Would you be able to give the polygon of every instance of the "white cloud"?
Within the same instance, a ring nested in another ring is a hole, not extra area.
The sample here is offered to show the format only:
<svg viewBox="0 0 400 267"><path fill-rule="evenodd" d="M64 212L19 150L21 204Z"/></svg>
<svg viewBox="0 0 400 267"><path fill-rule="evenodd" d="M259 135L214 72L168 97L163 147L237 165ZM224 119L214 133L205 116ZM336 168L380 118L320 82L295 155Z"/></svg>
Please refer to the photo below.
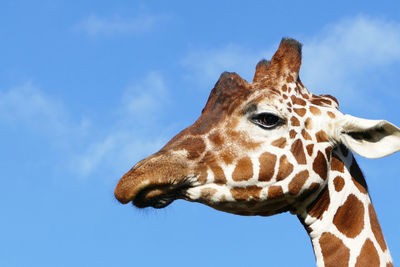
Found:
<svg viewBox="0 0 400 267"><path fill-rule="evenodd" d="M135 83L127 87L123 95L122 100L122 108L121 112L125 113L130 116L143 116L143 114L155 116L154 112L160 111L160 110L164 104L168 103L168 94L166 86L163 78L160 73L152 71L154 72L149 72L147 76L141 81Z"/></svg>
<svg viewBox="0 0 400 267"><path fill-rule="evenodd" d="M257 62L266 56L271 54L273 50L267 51L254 51L234 44L230 44L218 49L202 49L189 52L183 59L181 63L188 71L186 78L196 80L197 83L199 81L203 84L215 83L222 72L226 71L235 72L244 78L250 81L252 80Z"/></svg>
<svg viewBox="0 0 400 267"><path fill-rule="evenodd" d="M27 127L48 131L55 133L61 133L66 130L68 121L67 116L60 102L50 97L45 94L30 82L27 82L19 86L9 89L8 91L0 92L0 119L12 123L19 123Z"/></svg>
<svg viewBox="0 0 400 267"><path fill-rule="evenodd" d="M75 173L82 177L87 177L93 174L108 172L115 174L122 174L130 168L137 162L143 158L160 149L166 142L165 138L159 137L153 137L136 135L134 130L130 131L126 130L115 131L98 141L94 141L86 147L83 153L75 155L71 161L71 167Z"/></svg>
<svg viewBox="0 0 400 267"><path fill-rule="evenodd" d="M303 44L303 64L301 70L301 79L310 91L317 94L322 93L331 94L339 98L342 106L358 108L363 107L374 99L373 90L379 89L377 84L371 85L367 80L371 81L370 71L375 73L379 70L394 64L400 63L400 23L366 16L358 16L344 19L327 26L320 32L300 40ZM187 78L201 84L205 88L204 83L215 83L222 71L233 71L250 81L254 73L256 63L263 58L270 59L277 48L277 44L265 49L265 51L256 50L232 44L217 49L190 51L181 62L188 70ZM375 110L380 110L380 105L374 105Z"/></svg>
<svg viewBox="0 0 400 267"><path fill-rule="evenodd" d="M132 167L136 162L160 149L166 143L166 139L158 129L168 127L159 120L161 116L158 111L162 111L168 101L168 91L163 78L161 74L157 72L150 72L144 79L136 82L128 87L122 95L120 109L114 119L113 124L109 125L105 135L94 138L83 148L81 152L74 155L71 160L71 168L82 177L86 177L96 173L107 171L112 172L126 170L127 166Z"/></svg>
<svg viewBox="0 0 400 267"><path fill-rule="evenodd" d="M361 86L360 81L369 78L367 73L372 70L382 68L391 64L400 62L400 23L362 16L358 16L354 18L345 19L335 24L327 26L321 33L309 39L304 41L302 74L302 78L306 85L315 92L333 93L340 96L343 100L357 98L359 105L363 105L366 100L367 95L360 97L359 92L362 90L365 95L370 88L365 87L357 88ZM319 89L328 89L328 91L322 91Z"/></svg>
<svg viewBox="0 0 400 267"><path fill-rule="evenodd" d="M112 34L119 34L136 33L145 32L153 29L156 25L161 23L167 17L163 16L153 16L149 15L145 16L141 16L133 18L124 18L116 16L109 18L105 18L99 17L95 15L91 15L77 24L76 29L80 30L86 33L91 36L94 36L103 34L107 35Z"/></svg>

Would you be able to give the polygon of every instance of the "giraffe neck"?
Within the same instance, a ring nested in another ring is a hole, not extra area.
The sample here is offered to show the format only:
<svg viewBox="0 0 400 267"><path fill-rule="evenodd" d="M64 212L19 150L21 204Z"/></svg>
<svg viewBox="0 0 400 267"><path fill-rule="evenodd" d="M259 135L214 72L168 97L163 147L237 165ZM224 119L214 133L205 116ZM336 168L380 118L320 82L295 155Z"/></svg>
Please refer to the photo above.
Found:
<svg viewBox="0 0 400 267"><path fill-rule="evenodd" d="M312 242L317 263L317 266L393 266L390 253L387 247L368 192L365 180L352 154L345 147L337 148L332 151L331 164L326 185L319 194L316 199L312 200L303 210L298 210L298 217L306 229L310 237Z"/></svg>

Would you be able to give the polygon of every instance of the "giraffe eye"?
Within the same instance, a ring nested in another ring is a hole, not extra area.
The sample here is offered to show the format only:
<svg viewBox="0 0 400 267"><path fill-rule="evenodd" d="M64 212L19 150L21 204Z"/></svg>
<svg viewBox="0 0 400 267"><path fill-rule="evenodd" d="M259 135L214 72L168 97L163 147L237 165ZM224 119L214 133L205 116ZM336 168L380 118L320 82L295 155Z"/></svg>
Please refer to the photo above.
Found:
<svg viewBox="0 0 400 267"><path fill-rule="evenodd" d="M252 116L250 120L255 124L259 126L264 129L274 129L274 128L283 124L283 119L282 119L274 114L270 113L260 113L253 116Z"/></svg>

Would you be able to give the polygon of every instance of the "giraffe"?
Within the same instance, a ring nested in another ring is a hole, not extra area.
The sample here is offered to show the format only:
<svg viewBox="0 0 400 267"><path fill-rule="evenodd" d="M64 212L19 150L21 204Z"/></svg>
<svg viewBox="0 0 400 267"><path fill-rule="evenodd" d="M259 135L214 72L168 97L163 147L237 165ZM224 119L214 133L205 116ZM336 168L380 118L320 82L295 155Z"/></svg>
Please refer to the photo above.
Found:
<svg viewBox="0 0 400 267"><path fill-rule="evenodd" d="M194 124L182 131L168 142L161 150L138 163L121 178L115 190L115 197L123 204L131 202L138 207L164 208L178 198L202 203L218 210L235 214L251 216L255 215L268 216L288 211L297 216L309 235L313 246L317 266L393 266L391 256L386 244L369 195L366 182L352 152L368 158L376 158L386 156L400 150L400 129L385 120L368 120L341 113L337 99L329 95L314 95L307 90L300 80L299 73L301 62L301 44L294 39L283 38L278 49L270 61L263 60L258 63L252 83L248 83L235 73L223 73L215 85L201 114Z"/></svg>

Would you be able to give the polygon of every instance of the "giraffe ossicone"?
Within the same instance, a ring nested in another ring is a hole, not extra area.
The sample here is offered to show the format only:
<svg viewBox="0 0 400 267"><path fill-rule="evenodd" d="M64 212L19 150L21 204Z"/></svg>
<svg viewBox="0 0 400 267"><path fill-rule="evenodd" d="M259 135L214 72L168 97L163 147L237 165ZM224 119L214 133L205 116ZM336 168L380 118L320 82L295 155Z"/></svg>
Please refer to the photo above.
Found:
<svg viewBox="0 0 400 267"><path fill-rule="evenodd" d="M263 60L258 63L252 83L248 83L235 73L223 73L212 90L206 105L197 121L174 137L158 152L139 162L121 178L115 190L115 196L122 203L132 203L140 208L147 207L162 208L177 199L199 202L219 210L240 215L256 215L267 216L288 211L298 216L311 238L318 266L392 266L392 261L369 196L365 180L351 152L370 158L382 157L400 150L400 129L387 121L362 119L343 114L338 109L338 102L334 97L327 95L314 95L305 88L299 78L301 59L301 44L295 40L283 38L271 61Z"/></svg>

